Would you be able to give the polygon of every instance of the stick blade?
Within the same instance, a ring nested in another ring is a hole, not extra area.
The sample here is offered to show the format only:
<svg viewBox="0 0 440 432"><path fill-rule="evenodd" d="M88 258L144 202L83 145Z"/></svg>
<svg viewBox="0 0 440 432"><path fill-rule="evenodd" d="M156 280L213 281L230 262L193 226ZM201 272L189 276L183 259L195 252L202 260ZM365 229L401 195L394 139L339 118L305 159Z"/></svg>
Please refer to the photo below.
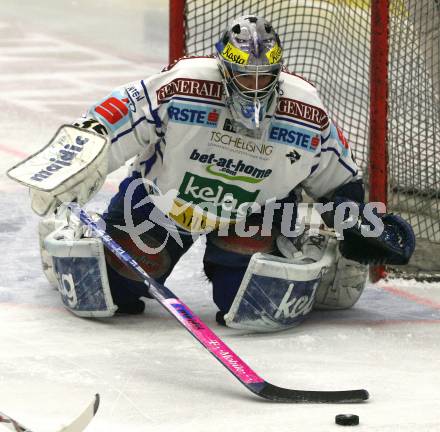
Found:
<svg viewBox="0 0 440 432"><path fill-rule="evenodd" d="M365 390L327 391L319 391L297 390L287 389L276 386L269 383L265 382L263 386L259 385L249 384L249 389L259 396L269 400L277 402L296 403L359 403L369 399L369 393Z"/></svg>
<svg viewBox="0 0 440 432"><path fill-rule="evenodd" d="M94 398L84 410L83 410L79 416L68 425L58 430L58 432L82 432L88 425L95 415L98 409L100 401L100 397L97 393Z"/></svg>

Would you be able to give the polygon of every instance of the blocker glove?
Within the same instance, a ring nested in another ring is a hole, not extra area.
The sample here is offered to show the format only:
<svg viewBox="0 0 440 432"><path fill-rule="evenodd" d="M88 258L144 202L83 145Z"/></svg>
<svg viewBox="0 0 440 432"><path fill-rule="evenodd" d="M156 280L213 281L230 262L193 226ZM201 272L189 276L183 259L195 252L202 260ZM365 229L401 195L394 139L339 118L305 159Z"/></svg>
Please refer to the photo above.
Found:
<svg viewBox="0 0 440 432"><path fill-rule="evenodd" d="M333 202L333 209L322 214L322 218L328 227L334 227L336 232L342 233L344 238L339 245L340 252L345 258L353 260L362 264L381 265L404 265L408 263L415 249L415 236L411 225L398 215L384 213L380 215L375 209L365 212L363 181L362 180L346 184L337 189L329 199L324 198L319 201L324 204ZM383 231L379 230L377 235L373 236L363 235L369 231L373 231L380 222L383 224ZM358 211L352 212L348 211L349 206ZM349 218L354 218L349 224ZM354 216L349 213L354 213Z"/></svg>
<svg viewBox="0 0 440 432"><path fill-rule="evenodd" d="M384 226L382 233L376 237L364 237L361 231L363 217L361 213L359 217L361 223L358 223L352 227L344 230L344 240L340 242L339 248L341 253L345 258L353 260L363 264L382 265L404 265L408 263L415 249L415 236L411 225L399 216L392 214L385 214L380 218Z"/></svg>

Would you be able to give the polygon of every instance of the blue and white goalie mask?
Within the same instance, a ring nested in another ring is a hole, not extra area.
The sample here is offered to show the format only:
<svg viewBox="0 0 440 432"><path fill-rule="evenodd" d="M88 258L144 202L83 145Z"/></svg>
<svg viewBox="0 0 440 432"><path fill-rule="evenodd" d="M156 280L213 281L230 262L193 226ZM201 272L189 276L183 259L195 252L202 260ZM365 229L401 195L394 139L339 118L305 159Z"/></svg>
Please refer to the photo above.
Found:
<svg viewBox="0 0 440 432"><path fill-rule="evenodd" d="M282 50L280 40L270 23L260 17L250 15L240 17L234 21L223 34L221 39L215 46L220 69L223 77L227 99L227 104L238 128L243 128L254 132L260 129L267 111L274 99L278 86L279 76L282 65Z"/></svg>

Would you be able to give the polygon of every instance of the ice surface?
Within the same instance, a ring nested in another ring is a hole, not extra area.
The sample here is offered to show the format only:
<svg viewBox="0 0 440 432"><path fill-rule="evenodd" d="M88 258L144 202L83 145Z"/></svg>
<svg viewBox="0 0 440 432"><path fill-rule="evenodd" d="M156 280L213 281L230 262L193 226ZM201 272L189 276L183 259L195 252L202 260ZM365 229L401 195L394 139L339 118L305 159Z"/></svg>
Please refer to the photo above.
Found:
<svg viewBox="0 0 440 432"><path fill-rule="evenodd" d="M369 287L353 310L312 314L312 318L294 330L275 334L255 335L218 327L214 319L216 309L211 300L211 290L202 273L203 242L197 243L178 265L168 282L169 287L186 303L261 376L274 384L286 387L323 390L365 388L370 391L371 401L361 405L285 405L264 402L249 393L154 301L148 303L147 312L142 316L97 320L79 319L64 310L57 292L50 287L40 268L36 230L38 219L30 210L27 191L5 178L6 169L46 143L61 123L72 120L92 102L103 96L115 86L159 70L167 61L167 2L142 0L30 1L2 0L0 11L0 156L0 329L0 408L36 431L52 431L74 418L97 391L103 400L99 412L87 431L215 431L236 430L241 432L328 431L340 429L333 422L337 413L357 413L361 418L357 431L438 431L440 427L440 285L394 280ZM123 169L111 177L91 208L102 209L123 175Z"/></svg>

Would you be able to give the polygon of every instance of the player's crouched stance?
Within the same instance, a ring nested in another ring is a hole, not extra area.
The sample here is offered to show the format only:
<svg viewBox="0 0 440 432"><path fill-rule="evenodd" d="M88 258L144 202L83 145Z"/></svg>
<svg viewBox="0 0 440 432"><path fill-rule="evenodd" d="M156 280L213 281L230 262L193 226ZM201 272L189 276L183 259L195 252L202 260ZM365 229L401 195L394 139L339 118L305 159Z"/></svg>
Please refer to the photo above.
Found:
<svg viewBox="0 0 440 432"><path fill-rule="evenodd" d="M216 230L208 234L204 262L205 273L213 285L214 301L220 310L216 317L218 322L233 328L260 331L276 331L299 325L313 309L349 309L359 300L367 281L369 264L406 264L413 251L415 242L411 227L396 215L381 215L379 224L382 230L380 236L364 237L375 230L370 221L360 214L355 222L344 220L340 223L351 227L339 230L320 229L315 235L307 231L297 237L288 238L279 233L279 226L274 228L270 236L241 237L237 235L220 236ZM101 241L90 236L88 230L62 205L56 213L42 220L39 227L42 261L46 276L60 292L65 306L74 313L83 317L108 317L117 312L142 313L145 305L138 297L148 297L143 283L135 278L113 255L105 251ZM165 245L166 230L178 228L170 222L170 226L157 225L142 238L143 245L149 244L152 250L161 249L156 253L145 253L126 236L107 223L107 228L122 246L157 280L164 282L178 259L193 242L188 236L180 247L171 235ZM360 208L359 202L345 201L341 206ZM328 223L335 218L335 211L323 215ZM335 231L343 231L344 239L338 241ZM251 216L249 225L259 221Z"/></svg>
<svg viewBox="0 0 440 432"><path fill-rule="evenodd" d="M60 291L65 306L75 314L85 317L113 316L115 312L143 313L145 304L140 298L148 297L146 286L112 254L105 251L101 240L92 237L62 203L74 201L84 204L100 189L107 175L135 156L130 174L121 184L103 216L107 232L158 282L163 283L195 240L194 231L206 234L206 248L203 261L205 272L213 287L213 299L219 310L217 320L231 327L269 332L298 325L314 308L341 309L353 307L367 283L367 264L406 264L416 246L411 226L398 216L365 212L362 178L342 133L329 118L313 85L283 69L281 41L271 25L261 17L245 16L234 21L216 44L217 57L183 59L161 73L116 89L107 99L91 107L77 125L62 127L51 142L38 153L9 171L11 177L30 187L33 210L45 217L40 224L40 244L45 275ZM343 240L321 233L292 236L290 230L297 219L298 189L303 190L326 210L321 217ZM263 209L247 217L246 235L238 230L246 203ZM269 201L276 203L268 224L266 218ZM223 214L226 210L231 224L224 234ZM251 236L247 228L257 229Z"/></svg>

